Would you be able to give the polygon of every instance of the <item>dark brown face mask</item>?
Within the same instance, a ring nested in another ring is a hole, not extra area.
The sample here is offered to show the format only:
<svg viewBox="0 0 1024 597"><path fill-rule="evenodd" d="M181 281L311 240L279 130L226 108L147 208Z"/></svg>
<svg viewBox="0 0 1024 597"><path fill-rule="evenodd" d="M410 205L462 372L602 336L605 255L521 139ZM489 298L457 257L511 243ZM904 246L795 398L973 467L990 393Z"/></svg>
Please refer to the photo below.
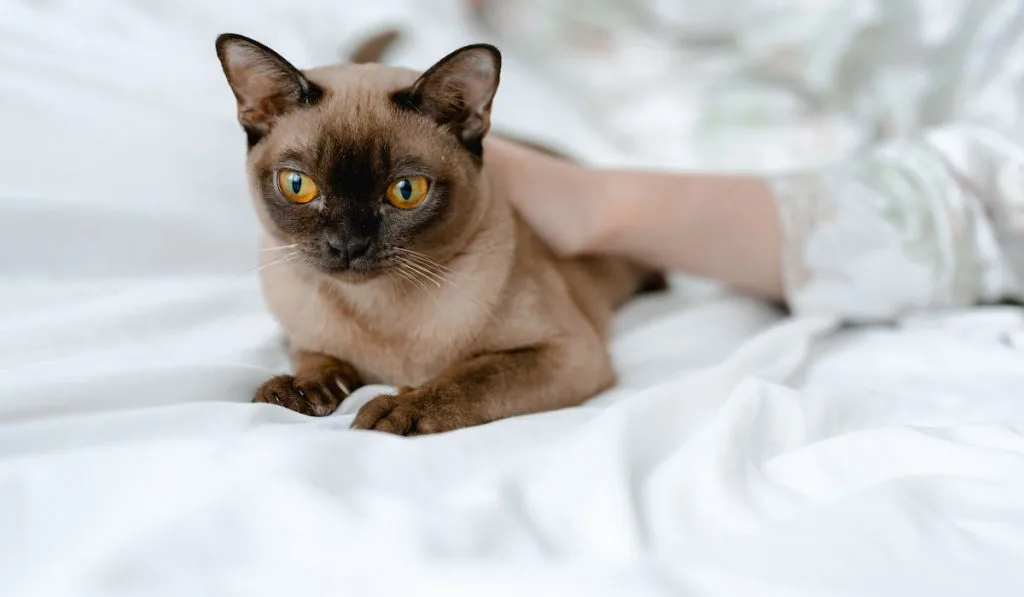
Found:
<svg viewBox="0 0 1024 597"><path fill-rule="evenodd" d="M401 263L420 253L438 261L456 253L470 234L480 211L479 182L483 139L489 130L491 105L499 81L500 53L490 45L471 45L451 53L418 77L413 72L370 65L344 65L302 72L263 44L238 35L224 34L217 39L217 52L238 104L238 117L248 140L250 177L264 223L283 244L294 245L302 260L315 270L353 282L391 272Z"/></svg>

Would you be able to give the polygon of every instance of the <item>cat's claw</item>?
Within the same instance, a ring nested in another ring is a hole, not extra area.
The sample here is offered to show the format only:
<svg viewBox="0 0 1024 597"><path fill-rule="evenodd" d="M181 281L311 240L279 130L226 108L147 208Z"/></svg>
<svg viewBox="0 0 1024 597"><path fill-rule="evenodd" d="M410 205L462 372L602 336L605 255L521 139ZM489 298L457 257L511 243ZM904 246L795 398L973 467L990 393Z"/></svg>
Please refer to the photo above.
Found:
<svg viewBox="0 0 1024 597"><path fill-rule="evenodd" d="M289 375L283 375L272 378L262 385L257 391L253 401L280 405L297 412L311 416L326 416L334 412L349 392L349 384L333 375L327 375L311 377L297 377Z"/></svg>

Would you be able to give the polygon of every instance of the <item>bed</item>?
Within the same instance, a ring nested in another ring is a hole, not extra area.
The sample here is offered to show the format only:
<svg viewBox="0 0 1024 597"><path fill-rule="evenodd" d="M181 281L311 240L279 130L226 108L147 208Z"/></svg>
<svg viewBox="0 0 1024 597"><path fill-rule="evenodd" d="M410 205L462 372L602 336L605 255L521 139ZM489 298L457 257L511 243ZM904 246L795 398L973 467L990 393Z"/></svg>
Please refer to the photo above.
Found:
<svg viewBox="0 0 1024 597"><path fill-rule="evenodd" d="M236 31L264 40L303 67L333 59L346 44L382 24L412 24L416 30L393 60L421 68L476 34L458 10L442 2L266 2L4 0L0 2L0 418L0 594L14 596L105 595L894 595L1020 595L1024 587L1024 316L1019 308L998 306L919 315L885 326L846 327L827 317L787 318L774 308L698 280L675 278L672 293L635 300L617 317L612 349L621 383L579 408L515 418L447 434L409 439L347 430L353 413L381 387L360 389L331 417L316 419L250 400L259 383L288 367L277 327L262 302L256 276L256 226L243 181L244 142L211 45L217 32ZM629 163L632 158L536 73L510 55L496 107L497 126L564 145L596 163Z"/></svg>

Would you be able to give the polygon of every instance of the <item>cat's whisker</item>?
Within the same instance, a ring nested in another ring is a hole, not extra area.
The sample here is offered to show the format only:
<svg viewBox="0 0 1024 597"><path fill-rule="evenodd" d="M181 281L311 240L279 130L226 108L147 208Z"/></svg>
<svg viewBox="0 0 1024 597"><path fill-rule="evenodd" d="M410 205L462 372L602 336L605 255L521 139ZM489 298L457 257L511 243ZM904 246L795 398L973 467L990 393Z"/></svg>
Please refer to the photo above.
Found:
<svg viewBox="0 0 1024 597"><path fill-rule="evenodd" d="M428 256L408 249L395 247L403 255L395 255L399 262L406 273L414 273L418 280L430 275L429 281L440 287L446 285L455 289L471 301L482 307L486 312L489 318L494 319L494 315L491 308L453 280L454 271L438 263ZM440 269L445 271L432 271L431 267ZM418 284L419 288L424 289L423 284Z"/></svg>
<svg viewBox="0 0 1024 597"><path fill-rule="evenodd" d="M413 250L405 247L396 246L392 249L410 255L424 258L428 259L432 259L427 255L418 251Z"/></svg>
<svg viewBox="0 0 1024 597"><path fill-rule="evenodd" d="M409 281L409 274L405 270L405 264L399 260L397 263L398 267L392 271L404 280Z"/></svg>
<svg viewBox="0 0 1024 597"><path fill-rule="evenodd" d="M424 291L434 296L434 294L429 292L432 285L437 288L440 288L435 281L414 270L409 270L415 274L421 282Z"/></svg>
<svg viewBox="0 0 1024 597"><path fill-rule="evenodd" d="M438 281L429 276L429 272L423 267L415 263L401 255L395 255L396 259L403 269L407 272L414 275L417 279L429 282L439 286Z"/></svg>
<svg viewBox="0 0 1024 597"><path fill-rule="evenodd" d="M420 265L421 268L426 270L428 275L438 283L439 287L444 286L450 282L449 276L444 272L437 271L432 269L429 265Z"/></svg>
<svg viewBox="0 0 1024 597"><path fill-rule="evenodd" d="M420 265L431 271L432 275L440 280L445 284L451 285L460 290L465 291L462 287L455 283L453 279L455 272L448 268L425 256L423 256L420 262Z"/></svg>
<svg viewBox="0 0 1024 597"><path fill-rule="evenodd" d="M439 276L446 276L452 273L449 269L448 271L439 268L436 263L420 260L410 260L410 262L422 268L427 270L433 274Z"/></svg>
<svg viewBox="0 0 1024 597"><path fill-rule="evenodd" d="M462 295L485 309L489 317L493 320L494 316L490 307L481 301L470 292L454 281L453 276L455 272L439 263L431 257L411 250L398 248L411 256L417 258L422 265L426 267L434 267L444 271L434 272L433 275L439 278L443 283L459 291Z"/></svg>
<svg viewBox="0 0 1024 597"><path fill-rule="evenodd" d="M403 268L403 269L396 270L402 278L409 284L410 284L421 290L425 289L420 282Z"/></svg>
<svg viewBox="0 0 1024 597"><path fill-rule="evenodd" d="M401 280L398 279L401 278L401 274L396 270L385 271L386 278L392 283L394 287L399 289L406 290L405 286L401 284Z"/></svg>
<svg viewBox="0 0 1024 597"><path fill-rule="evenodd" d="M420 262L428 264L440 270L448 272L452 272L452 270L446 266L441 264L431 257L419 252L401 247L395 247L396 250L404 253L410 257Z"/></svg>
<svg viewBox="0 0 1024 597"><path fill-rule="evenodd" d="M279 251L282 250L293 249L298 246L298 242L293 244L263 248L258 251L263 252Z"/></svg>
<svg viewBox="0 0 1024 597"><path fill-rule="evenodd" d="M411 262L399 256L398 258L401 266L398 271L403 271L412 278L412 282L420 288L425 294L429 295L438 307L440 308L440 301L436 292L431 292L424 280L422 272L410 268ZM429 279L427 280L430 281L437 282ZM437 288L441 288L439 284Z"/></svg>
<svg viewBox="0 0 1024 597"><path fill-rule="evenodd" d="M445 279L438 274L430 270L424 266L411 261L406 261L407 265L420 273L424 279L433 283L439 288L443 286Z"/></svg>
<svg viewBox="0 0 1024 597"><path fill-rule="evenodd" d="M437 293L429 291L429 288L432 284L437 290L442 288L441 282L436 279L429 277L420 270L413 269L412 272L422 281L427 293L432 297L435 302L438 302Z"/></svg>
<svg viewBox="0 0 1024 597"><path fill-rule="evenodd" d="M297 251L295 251L278 259L258 266L250 271L256 272L260 272L271 267L291 262L296 260L302 255Z"/></svg>
<svg viewBox="0 0 1024 597"><path fill-rule="evenodd" d="M436 283L446 285L455 289L472 302L483 308L488 318L495 322L495 317L492 308L461 286L453 281L451 275L444 275L435 272L433 275L438 277L430 280ZM405 270L408 265L412 265L412 262L402 256L396 256ZM422 290L423 285L419 285ZM423 275L421 272L418 277ZM433 265L439 265L434 262ZM436 295L434 300L437 301Z"/></svg>
<svg viewBox="0 0 1024 597"><path fill-rule="evenodd" d="M415 270L411 269L407 261L399 259L400 266L398 270L395 270L403 273L409 281L425 292L429 292L429 288L425 284Z"/></svg>
<svg viewBox="0 0 1024 597"><path fill-rule="evenodd" d="M430 289L428 285L419 277L413 274L411 270L407 270L410 274L411 279L416 286L422 290L425 294L430 294Z"/></svg>
<svg viewBox="0 0 1024 597"><path fill-rule="evenodd" d="M405 250L408 256L405 260L412 265L419 266L420 269L425 269L431 278L432 278L440 285L450 284L454 285L452 278L453 271L437 262L429 257L409 250Z"/></svg>

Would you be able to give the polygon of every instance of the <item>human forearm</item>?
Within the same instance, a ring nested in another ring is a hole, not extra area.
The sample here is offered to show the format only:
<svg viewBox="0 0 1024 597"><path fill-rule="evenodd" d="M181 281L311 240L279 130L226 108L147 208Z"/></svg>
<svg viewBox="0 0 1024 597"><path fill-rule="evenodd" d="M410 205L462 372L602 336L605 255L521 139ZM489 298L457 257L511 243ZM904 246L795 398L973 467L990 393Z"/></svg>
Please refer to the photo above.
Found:
<svg viewBox="0 0 1024 597"><path fill-rule="evenodd" d="M780 232L778 216L774 200L766 184L757 177L692 175L625 171L593 172L602 194L595 223L585 242L583 251L621 254L645 261L651 265L712 278L771 299L782 299L783 293L780 270Z"/></svg>
<svg viewBox="0 0 1024 597"><path fill-rule="evenodd" d="M640 259L656 267L677 270L716 279L771 299L781 298L779 221L773 197L765 184L755 177L714 176L591 169L566 160L557 159L501 139L493 138L486 143L491 174L533 229L556 251L566 256L587 253L614 253Z"/></svg>

